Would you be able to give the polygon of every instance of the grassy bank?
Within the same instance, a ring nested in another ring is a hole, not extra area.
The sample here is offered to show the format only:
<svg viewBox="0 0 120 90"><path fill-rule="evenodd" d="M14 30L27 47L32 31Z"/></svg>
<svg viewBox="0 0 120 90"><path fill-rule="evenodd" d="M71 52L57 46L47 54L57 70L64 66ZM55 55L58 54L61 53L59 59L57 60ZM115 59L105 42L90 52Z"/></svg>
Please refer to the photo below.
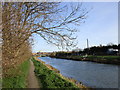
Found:
<svg viewBox="0 0 120 90"><path fill-rule="evenodd" d="M52 57L55 58L67 59L79 61L90 61L100 63L109 64L113 64L120 65L120 56L96 56L88 55L87 57L81 56L58 56L60 57L56 56L58 57L54 56Z"/></svg>
<svg viewBox="0 0 120 90"><path fill-rule="evenodd" d="M41 82L43 88L78 88L78 86L74 83L68 80L63 77L58 73L54 72L56 71L51 70L45 65L41 62L36 60L33 58L32 62L33 60L35 67L35 73Z"/></svg>
<svg viewBox="0 0 120 90"><path fill-rule="evenodd" d="M27 61L25 61L20 65L15 68L11 69L9 73L11 74L11 73L15 73L12 75L8 77L3 78L2 88L26 88L27 86L27 77L29 69L30 63L28 59ZM15 72L18 72L16 73Z"/></svg>

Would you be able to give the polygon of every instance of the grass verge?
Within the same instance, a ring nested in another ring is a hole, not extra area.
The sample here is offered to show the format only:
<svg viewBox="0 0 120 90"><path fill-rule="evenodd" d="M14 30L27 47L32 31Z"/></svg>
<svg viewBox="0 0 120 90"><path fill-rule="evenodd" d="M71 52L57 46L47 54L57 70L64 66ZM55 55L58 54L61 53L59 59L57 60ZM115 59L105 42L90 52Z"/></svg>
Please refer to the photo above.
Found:
<svg viewBox="0 0 120 90"><path fill-rule="evenodd" d="M15 75L14 75L7 77L3 78L2 83L3 81L2 86L2 88L26 88L27 86L27 77L29 69L30 63L30 62L31 61L27 60L25 61L20 65L16 67L16 70L15 68L10 70L9 73L19 72Z"/></svg>
<svg viewBox="0 0 120 90"><path fill-rule="evenodd" d="M51 70L45 65L41 62L36 60L36 59L33 58L32 61L34 62L35 68L35 73L39 80L40 80L43 87L41 88L69 88L67 89L74 88L79 88L75 83L68 81L70 80L65 79L65 77L63 78L60 74L55 72L56 71Z"/></svg>

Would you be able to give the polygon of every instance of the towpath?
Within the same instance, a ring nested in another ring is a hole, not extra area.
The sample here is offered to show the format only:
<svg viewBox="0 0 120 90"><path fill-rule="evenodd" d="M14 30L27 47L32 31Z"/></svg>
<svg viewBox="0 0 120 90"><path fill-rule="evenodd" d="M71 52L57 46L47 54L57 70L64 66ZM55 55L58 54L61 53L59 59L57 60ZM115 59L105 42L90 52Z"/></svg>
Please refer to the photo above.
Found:
<svg viewBox="0 0 120 90"><path fill-rule="evenodd" d="M28 77L28 88L40 88L40 85L36 76L35 75L34 70L35 68L33 63L30 59L30 67Z"/></svg>

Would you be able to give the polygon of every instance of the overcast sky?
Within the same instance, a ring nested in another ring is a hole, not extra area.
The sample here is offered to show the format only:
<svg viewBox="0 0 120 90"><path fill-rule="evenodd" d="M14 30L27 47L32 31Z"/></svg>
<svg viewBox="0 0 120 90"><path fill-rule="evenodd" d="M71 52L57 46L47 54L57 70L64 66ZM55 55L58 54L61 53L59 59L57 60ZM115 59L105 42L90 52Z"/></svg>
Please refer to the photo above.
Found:
<svg viewBox="0 0 120 90"><path fill-rule="evenodd" d="M118 3L116 2L85 2L84 5L84 7L89 8L87 9L93 8L89 13L87 19L85 20L86 22L75 28L80 29L78 30L80 31L75 34L79 37L77 39L78 43L77 47L82 49L86 48L86 41L87 37L89 41L89 46L97 46L101 44L103 45L107 45L109 43L118 44ZM56 46L49 44L45 43L47 42L45 41L38 35L35 35L34 33L33 37L34 41L34 44L32 48L33 52L42 51L46 52L47 51L59 51L59 50ZM74 47L73 49L75 49Z"/></svg>

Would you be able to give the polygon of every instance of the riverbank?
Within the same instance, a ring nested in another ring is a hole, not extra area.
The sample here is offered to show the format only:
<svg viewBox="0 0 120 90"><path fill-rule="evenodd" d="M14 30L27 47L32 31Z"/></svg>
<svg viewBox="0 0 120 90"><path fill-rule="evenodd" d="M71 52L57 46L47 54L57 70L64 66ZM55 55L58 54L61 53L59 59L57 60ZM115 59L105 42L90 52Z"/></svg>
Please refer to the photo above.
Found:
<svg viewBox="0 0 120 90"><path fill-rule="evenodd" d="M21 64L15 68L13 68L7 73L11 75L9 77L5 77L5 79L3 76L2 81L2 88L27 88L27 78L29 70L30 64L29 60L24 61L22 64Z"/></svg>
<svg viewBox="0 0 120 90"><path fill-rule="evenodd" d="M88 56L49 56L52 58L57 58L70 60L81 61L89 61L99 63L107 64L111 64L120 65L120 56L94 56L90 55Z"/></svg>
<svg viewBox="0 0 120 90"><path fill-rule="evenodd" d="M35 60L34 58L33 60L35 67L35 72L38 77L43 85L44 88L82 88L88 90L86 89L90 89L85 86L79 83L75 80L73 79L67 78L61 75L58 70L47 64L44 63L46 62L44 62L39 59L38 60L35 56Z"/></svg>

